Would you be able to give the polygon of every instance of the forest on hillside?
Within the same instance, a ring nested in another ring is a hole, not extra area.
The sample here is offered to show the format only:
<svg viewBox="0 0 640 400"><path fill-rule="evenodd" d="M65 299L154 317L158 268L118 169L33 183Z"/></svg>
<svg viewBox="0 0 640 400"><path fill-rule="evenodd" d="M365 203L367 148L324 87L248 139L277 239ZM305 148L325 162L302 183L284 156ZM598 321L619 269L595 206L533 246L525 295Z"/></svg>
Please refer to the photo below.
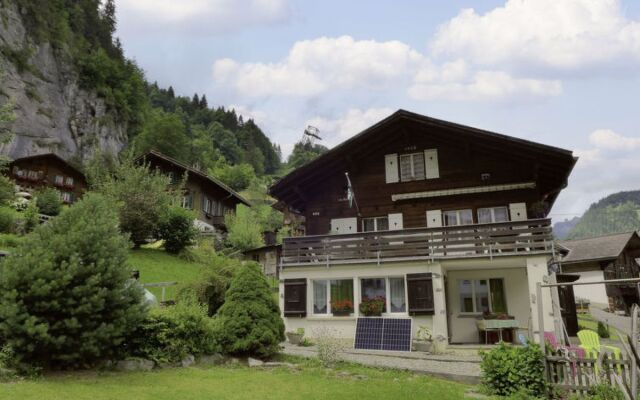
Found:
<svg viewBox="0 0 640 400"><path fill-rule="evenodd" d="M640 230L640 190L635 191L624 191L612 194L603 198L597 202L593 203L567 235L567 239L578 239L631 231L636 230Z"/></svg>

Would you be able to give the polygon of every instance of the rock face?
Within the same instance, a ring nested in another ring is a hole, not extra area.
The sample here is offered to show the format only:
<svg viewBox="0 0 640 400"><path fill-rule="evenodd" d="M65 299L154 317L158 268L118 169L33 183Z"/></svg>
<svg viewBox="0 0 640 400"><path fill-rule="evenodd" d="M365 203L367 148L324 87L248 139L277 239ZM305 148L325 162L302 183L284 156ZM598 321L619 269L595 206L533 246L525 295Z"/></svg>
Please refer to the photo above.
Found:
<svg viewBox="0 0 640 400"><path fill-rule="evenodd" d="M12 2L5 2L6 6L0 5L1 20L0 25L0 47L17 51L27 48L32 49L28 70L21 71L4 54L0 52L0 104L13 103L16 120L11 125L13 136L11 142L0 146L0 153L14 158L43 153L53 152L66 159L86 160L97 147L104 152L114 154L120 151L127 142L127 127L115 121L113 115L109 113L103 100L95 94L80 88L78 75L73 66L56 54L48 43L37 44L32 41L22 22L18 9Z"/></svg>

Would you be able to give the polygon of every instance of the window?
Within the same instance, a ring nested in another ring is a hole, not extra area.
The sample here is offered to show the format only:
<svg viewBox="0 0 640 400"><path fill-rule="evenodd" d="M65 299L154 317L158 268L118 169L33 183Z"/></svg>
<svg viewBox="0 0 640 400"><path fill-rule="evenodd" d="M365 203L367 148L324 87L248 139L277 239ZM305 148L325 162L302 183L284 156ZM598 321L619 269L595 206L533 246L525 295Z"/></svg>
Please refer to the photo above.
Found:
<svg viewBox="0 0 640 400"><path fill-rule="evenodd" d="M362 220L363 232L378 231L384 231L389 229L388 216L382 217L365 218Z"/></svg>
<svg viewBox="0 0 640 400"><path fill-rule="evenodd" d="M193 195L191 194L185 194L182 199L182 207L186 209L192 209L193 207Z"/></svg>
<svg viewBox="0 0 640 400"><path fill-rule="evenodd" d="M71 177L67 177L65 181L65 185L68 186L73 186L74 182L74 179Z"/></svg>
<svg viewBox="0 0 640 400"><path fill-rule="evenodd" d="M425 172L424 153L420 152L422 153L417 153L400 155L400 173L402 182L418 180L422 180L425 179Z"/></svg>
<svg viewBox="0 0 640 400"><path fill-rule="evenodd" d="M506 222L509 220L508 215L508 208L505 206L499 207L479 208L477 211L478 223L489 223Z"/></svg>
<svg viewBox="0 0 640 400"><path fill-rule="evenodd" d="M361 279L361 300L366 300L381 297L385 299L385 305L383 311L384 312L399 313L406 312L405 280L404 277L391 277L387 278L369 278Z"/></svg>
<svg viewBox="0 0 640 400"><path fill-rule="evenodd" d="M494 279L466 280L459 280L458 282L460 301L460 312L465 313L482 313L486 312L497 313L507 313L506 300L504 292L504 280L499 277Z"/></svg>
<svg viewBox="0 0 640 400"><path fill-rule="evenodd" d="M472 224L473 222L472 210L468 209L463 210L456 210L446 211L443 213L444 219L444 226L452 226Z"/></svg>
<svg viewBox="0 0 640 400"><path fill-rule="evenodd" d="M212 210L211 209L211 200L207 197L204 194L203 196L202 209L204 213L210 214Z"/></svg>
<svg viewBox="0 0 640 400"><path fill-rule="evenodd" d="M334 305L340 305L344 307L345 303L353 309L353 279L341 279L339 280L314 280L312 285L313 289L313 314L327 314L331 312Z"/></svg>
<svg viewBox="0 0 640 400"><path fill-rule="evenodd" d="M216 200L212 200L211 209L211 214L215 216L222 216L224 215L222 203Z"/></svg>
<svg viewBox="0 0 640 400"><path fill-rule="evenodd" d="M73 193L67 192L63 192L61 193L60 194L61 198L64 203L68 203L69 204L73 202Z"/></svg>
<svg viewBox="0 0 640 400"><path fill-rule="evenodd" d="M59 175L56 175L54 178L54 184L59 186L63 185L64 181L64 177Z"/></svg>

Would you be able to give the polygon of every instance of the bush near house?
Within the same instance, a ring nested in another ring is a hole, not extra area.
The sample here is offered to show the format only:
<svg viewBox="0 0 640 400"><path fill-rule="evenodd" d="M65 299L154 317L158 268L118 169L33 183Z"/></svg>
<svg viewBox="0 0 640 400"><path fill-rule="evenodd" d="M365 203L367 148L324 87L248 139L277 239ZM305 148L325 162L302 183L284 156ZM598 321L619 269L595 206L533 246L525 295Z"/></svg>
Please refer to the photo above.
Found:
<svg viewBox="0 0 640 400"><path fill-rule="evenodd" d="M164 247L167 252L174 254L178 253L188 246L192 245L197 235L197 231L194 225L195 216L193 212L178 206L170 206L162 216L159 222L156 237L164 241Z"/></svg>
<svg viewBox="0 0 640 400"><path fill-rule="evenodd" d="M480 352L481 358L482 382L490 394L501 396L509 396L519 392L524 392L533 397L545 397L546 385L544 377L544 355L539 347L534 345L520 346L513 346L501 343L489 352Z"/></svg>
<svg viewBox="0 0 640 400"><path fill-rule="evenodd" d="M266 359L279 351L279 343L284 340L284 325L280 315L279 307L273 300L265 277L261 271L258 264L252 262L246 264L236 273L226 294L225 302L219 310L216 316L216 336L224 352L236 355L248 355Z"/></svg>
<svg viewBox="0 0 640 400"><path fill-rule="evenodd" d="M141 322L145 315L141 288L129 283L129 268L127 262L129 243L119 230L117 215L112 205L102 196L88 193L85 198L48 223L37 228L0 265L0 336L14 351L18 362L53 368L66 368L90 365L117 353L127 335Z"/></svg>
<svg viewBox="0 0 640 400"><path fill-rule="evenodd" d="M62 208L62 202L59 195L58 191L52 188L46 188L36 193L36 204L40 212L40 213L51 216L57 216L60 212Z"/></svg>

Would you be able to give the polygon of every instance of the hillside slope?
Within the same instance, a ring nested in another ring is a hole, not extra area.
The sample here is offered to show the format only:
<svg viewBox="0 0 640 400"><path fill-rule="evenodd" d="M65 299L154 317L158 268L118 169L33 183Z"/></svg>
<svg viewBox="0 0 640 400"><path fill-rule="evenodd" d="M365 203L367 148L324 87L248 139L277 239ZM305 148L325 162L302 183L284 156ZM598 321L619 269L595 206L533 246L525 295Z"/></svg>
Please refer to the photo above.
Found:
<svg viewBox="0 0 640 400"><path fill-rule="evenodd" d="M567 237L569 239L577 239L615 233L627 232L634 230L640 230L640 190L634 191L619 192L608 196L591 205L576 225L572 228Z"/></svg>

